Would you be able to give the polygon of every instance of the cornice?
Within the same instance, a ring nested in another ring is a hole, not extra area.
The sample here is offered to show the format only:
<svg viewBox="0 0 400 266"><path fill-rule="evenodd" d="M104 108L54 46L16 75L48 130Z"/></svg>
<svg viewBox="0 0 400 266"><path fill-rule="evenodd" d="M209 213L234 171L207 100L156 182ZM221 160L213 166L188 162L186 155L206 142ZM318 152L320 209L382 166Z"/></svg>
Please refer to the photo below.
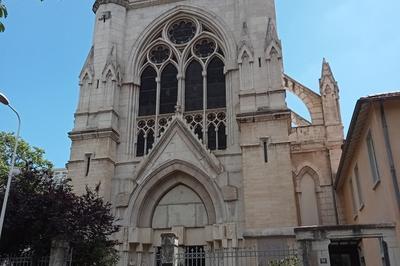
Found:
<svg viewBox="0 0 400 266"><path fill-rule="evenodd" d="M125 0L96 0L94 4L92 9L94 13L96 13L100 5L105 4L112 3L117 4L130 9L136 9L151 6L163 4L178 2L183 1L181 0L137 0L133 1Z"/></svg>
<svg viewBox="0 0 400 266"><path fill-rule="evenodd" d="M105 4L113 3L119 5L120 5L127 8L129 5L129 1L127 0L96 0L94 4L93 5L92 9L94 13L96 13L100 5Z"/></svg>
<svg viewBox="0 0 400 266"><path fill-rule="evenodd" d="M111 128L104 128L102 129L88 129L84 130L74 131L68 133L69 137L72 141L78 140L82 140L100 138L110 138L114 140L115 142L119 143L119 139L120 135L119 134L115 129Z"/></svg>

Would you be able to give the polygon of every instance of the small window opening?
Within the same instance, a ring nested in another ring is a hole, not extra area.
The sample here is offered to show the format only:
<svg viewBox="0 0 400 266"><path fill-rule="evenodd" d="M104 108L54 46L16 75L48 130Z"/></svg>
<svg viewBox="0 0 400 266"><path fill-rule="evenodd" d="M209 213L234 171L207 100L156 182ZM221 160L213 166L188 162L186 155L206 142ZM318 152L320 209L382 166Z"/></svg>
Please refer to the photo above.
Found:
<svg viewBox="0 0 400 266"><path fill-rule="evenodd" d="M225 126L222 122L218 127L218 150L225 150L227 147L226 127Z"/></svg>
<svg viewBox="0 0 400 266"><path fill-rule="evenodd" d="M90 171L90 167L91 159L92 154L90 153L85 155L86 159L86 163L85 176L88 176Z"/></svg>
<svg viewBox="0 0 400 266"><path fill-rule="evenodd" d="M147 141L146 150L146 154L150 153L149 152L153 147L154 141L155 141L154 137L154 133L155 132L151 131L147 134Z"/></svg>
<svg viewBox="0 0 400 266"><path fill-rule="evenodd" d="M216 129L214 125L212 124L210 124L208 128L208 133L207 131L208 139L207 143L208 145L208 149L212 150L216 150L217 148L216 131Z"/></svg>
<svg viewBox="0 0 400 266"><path fill-rule="evenodd" d="M194 132L201 141L203 140L203 131L201 126L199 125L195 128Z"/></svg>
<svg viewBox="0 0 400 266"><path fill-rule="evenodd" d="M268 161L268 145L267 140L264 140L263 143L264 160L265 163L269 162Z"/></svg>
<svg viewBox="0 0 400 266"><path fill-rule="evenodd" d="M261 57L259 57L258 60L259 67L263 66L261 64Z"/></svg>
<svg viewBox="0 0 400 266"><path fill-rule="evenodd" d="M136 151L136 156L139 157L140 157L144 155L145 145L145 135L143 131L142 131L138 134L137 138Z"/></svg>

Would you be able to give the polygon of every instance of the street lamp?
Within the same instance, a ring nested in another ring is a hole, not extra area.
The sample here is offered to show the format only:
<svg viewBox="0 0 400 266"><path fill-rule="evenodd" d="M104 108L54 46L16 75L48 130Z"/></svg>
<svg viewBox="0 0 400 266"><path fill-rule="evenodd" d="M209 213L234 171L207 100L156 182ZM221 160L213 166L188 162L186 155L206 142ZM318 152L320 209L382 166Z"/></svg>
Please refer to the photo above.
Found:
<svg viewBox="0 0 400 266"><path fill-rule="evenodd" d="M0 102L5 105L9 107L16 115L18 119L18 125L15 144L11 162L10 171L9 169L7 184L6 190L1 211L0 222L0 240L1 238L1 234L2 232L5 215L6 208L9 194L14 167L16 156L16 154L19 138L20 129L21 121L20 117L17 111L10 105L9 101L5 95L1 93L0 94Z"/></svg>

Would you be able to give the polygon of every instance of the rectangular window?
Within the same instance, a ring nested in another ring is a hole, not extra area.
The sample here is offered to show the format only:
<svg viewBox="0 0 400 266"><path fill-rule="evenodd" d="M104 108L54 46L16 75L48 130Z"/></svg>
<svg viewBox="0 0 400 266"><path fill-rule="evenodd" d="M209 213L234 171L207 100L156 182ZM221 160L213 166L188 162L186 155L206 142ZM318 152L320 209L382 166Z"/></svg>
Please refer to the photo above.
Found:
<svg viewBox="0 0 400 266"><path fill-rule="evenodd" d="M352 178L350 178L349 185L350 185L351 193L351 197L353 213L354 217L357 215L357 210L355 194L354 186Z"/></svg>
<svg viewBox="0 0 400 266"><path fill-rule="evenodd" d="M85 154L86 165L85 170L85 176L88 176L89 174L90 168L91 158L92 154L90 153L86 153L88 154Z"/></svg>
<svg viewBox="0 0 400 266"><path fill-rule="evenodd" d="M368 132L367 141L367 145L369 158L372 175L374 184L377 184L380 180L379 170L374 147L374 143L372 138L371 131Z"/></svg>
<svg viewBox="0 0 400 266"><path fill-rule="evenodd" d="M266 140L264 140L263 143L264 159L265 163L269 162L268 161L268 144Z"/></svg>
<svg viewBox="0 0 400 266"><path fill-rule="evenodd" d="M355 180L356 184L355 184L357 188L358 201L359 209L362 209L364 205L363 199L362 190L360 182L359 171L357 163L354 169Z"/></svg>

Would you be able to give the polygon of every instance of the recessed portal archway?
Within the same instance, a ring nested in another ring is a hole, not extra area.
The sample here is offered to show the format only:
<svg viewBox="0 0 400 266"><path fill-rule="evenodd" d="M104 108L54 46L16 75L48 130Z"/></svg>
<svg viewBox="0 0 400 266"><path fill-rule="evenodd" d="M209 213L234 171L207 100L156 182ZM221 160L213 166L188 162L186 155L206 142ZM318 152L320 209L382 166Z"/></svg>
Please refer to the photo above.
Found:
<svg viewBox="0 0 400 266"><path fill-rule="evenodd" d="M147 177L143 179L141 183L132 196L131 201L128 208L129 226L143 228L153 228L153 217L161 212L159 207L169 202L173 204L183 205L193 203L197 208L197 214L199 214L204 210L205 213L200 215L197 219L197 225L211 225L223 222L225 215L222 196L213 180L202 171L196 167L186 162L175 160L165 164L154 171ZM173 197L170 193L182 191L182 196L193 198L191 202L183 198ZM178 226L177 221L169 225ZM165 227L165 222L164 225L159 224L157 227ZM179 226L189 226L184 223Z"/></svg>

